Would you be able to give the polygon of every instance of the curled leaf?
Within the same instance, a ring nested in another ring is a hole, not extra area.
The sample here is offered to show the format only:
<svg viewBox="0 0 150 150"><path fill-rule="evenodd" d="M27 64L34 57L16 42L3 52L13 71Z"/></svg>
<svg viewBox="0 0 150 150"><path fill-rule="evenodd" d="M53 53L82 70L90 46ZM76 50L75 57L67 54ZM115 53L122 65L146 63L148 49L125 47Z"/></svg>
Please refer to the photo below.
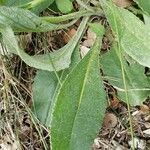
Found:
<svg viewBox="0 0 150 150"><path fill-rule="evenodd" d="M10 27L3 27L3 29L1 29L1 31L4 43L7 47L10 52L19 55L24 62L30 66L34 67L38 69L46 70L51 71L58 71L69 67L71 61L71 57L72 53L77 45L85 29L88 18L84 18L80 25L77 32L68 44L67 44L62 48L52 53L46 53L48 54L30 56L21 49L19 47L15 36L14 33Z"/></svg>

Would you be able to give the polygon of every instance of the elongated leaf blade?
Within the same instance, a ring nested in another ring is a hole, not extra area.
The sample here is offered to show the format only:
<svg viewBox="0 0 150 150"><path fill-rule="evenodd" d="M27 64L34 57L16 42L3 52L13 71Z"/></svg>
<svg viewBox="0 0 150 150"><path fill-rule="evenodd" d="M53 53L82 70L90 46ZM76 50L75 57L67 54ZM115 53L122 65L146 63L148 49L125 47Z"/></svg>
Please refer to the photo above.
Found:
<svg viewBox="0 0 150 150"><path fill-rule="evenodd" d="M79 50L79 46L77 46L77 47L73 53L72 57L71 61L72 60L71 64L69 68L64 70L60 72L53 72L46 71L40 70L37 71L37 74L34 80L33 89L33 110L38 119L45 125L48 127L50 127L51 115L55 101L55 97L61 85L60 85L69 73L80 60ZM56 73L57 73L57 77L56 74ZM43 108L44 106L44 110Z"/></svg>
<svg viewBox="0 0 150 150"><path fill-rule="evenodd" d="M2 4L2 5L9 6L17 6L25 4L31 1L32 0L1 0L3 1Z"/></svg>
<svg viewBox="0 0 150 150"><path fill-rule="evenodd" d="M149 44L150 38L150 28L146 25L138 18L133 14L127 10L117 7L113 4L105 1L102 5L107 17L110 24L114 32L121 43L122 49L135 60L139 63L144 66L150 67L150 48Z"/></svg>
<svg viewBox="0 0 150 150"><path fill-rule="evenodd" d="M51 103L52 100L56 90L57 90L58 80L54 72L45 71L41 70L39 70L34 80L33 89L33 110L38 119L45 125L48 126L48 124L46 124L47 119L50 120L47 118L49 110Z"/></svg>
<svg viewBox="0 0 150 150"><path fill-rule="evenodd" d="M64 82L58 94L57 99L52 117L51 132L52 149L55 150L84 150L91 149L91 145L102 123L103 118L106 106L105 97L105 93L103 87L102 79L99 74L100 74L99 69L99 56L100 42L98 39L92 49L84 58L73 70L68 76ZM99 38L102 39L102 36Z"/></svg>
<svg viewBox="0 0 150 150"><path fill-rule="evenodd" d="M10 27L6 27L2 29L1 28L2 37L3 35L3 40L9 51L16 54L20 56L23 61L30 66L39 69L50 71L57 71L62 70L69 67L71 60L71 56L81 37L85 29L88 19L87 17L83 19L77 32L73 38L71 39L69 43L59 50L55 51L54 53L50 53L41 55L30 56L22 50L19 47L17 41L11 28Z"/></svg>

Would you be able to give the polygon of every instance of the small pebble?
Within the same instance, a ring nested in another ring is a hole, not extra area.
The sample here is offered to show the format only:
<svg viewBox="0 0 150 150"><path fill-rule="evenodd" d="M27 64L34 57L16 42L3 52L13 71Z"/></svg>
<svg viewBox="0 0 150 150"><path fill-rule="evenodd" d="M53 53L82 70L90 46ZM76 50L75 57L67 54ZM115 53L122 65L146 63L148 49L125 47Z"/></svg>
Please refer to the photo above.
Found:
<svg viewBox="0 0 150 150"><path fill-rule="evenodd" d="M150 127L150 123L149 122L145 122L144 125L148 130Z"/></svg>
<svg viewBox="0 0 150 150"><path fill-rule="evenodd" d="M148 130L144 130L143 133L148 135L149 137L150 135L150 129L146 129Z"/></svg>

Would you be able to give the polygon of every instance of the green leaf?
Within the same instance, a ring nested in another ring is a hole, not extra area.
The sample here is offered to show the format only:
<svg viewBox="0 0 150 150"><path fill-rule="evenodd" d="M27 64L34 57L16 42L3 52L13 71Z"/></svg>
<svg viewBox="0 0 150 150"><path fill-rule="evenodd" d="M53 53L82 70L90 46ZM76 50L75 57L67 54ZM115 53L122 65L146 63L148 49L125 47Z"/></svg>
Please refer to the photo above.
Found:
<svg viewBox="0 0 150 150"><path fill-rule="evenodd" d="M146 25L138 18L133 14L127 10L122 8L117 7L113 4L105 1L102 5L105 12L107 18L111 26L113 31L116 35L116 37L118 41L121 45L122 49L130 56L139 63L144 66L150 67L150 48L149 44L150 38L150 28Z"/></svg>
<svg viewBox="0 0 150 150"><path fill-rule="evenodd" d="M123 62L125 74L125 79L127 86L129 102L132 105L141 105L144 100L150 95L150 78L148 77L144 74L145 70L143 66L140 65L136 62L124 55L122 62L123 60ZM119 58L115 50L118 49L115 47L105 54L103 56L101 60L102 68L104 75L104 79L108 80L111 85L113 86L117 89L119 98L125 102L126 102L125 97L125 92L124 85L123 81L122 74L121 66Z"/></svg>
<svg viewBox="0 0 150 150"><path fill-rule="evenodd" d="M38 69L37 74L34 80L33 89L33 110L38 119L45 125L48 127L50 127L51 114L52 112L53 106L55 102L55 97L60 87L61 87L60 82L64 82L63 81L69 73L79 61L80 59L79 50L79 46L77 46L77 47L73 53L72 58L72 62L69 68L60 72L51 72L47 71L39 70ZM57 79L56 73L57 73L58 77Z"/></svg>
<svg viewBox="0 0 150 150"><path fill-rule="evenodd" d="M96 32L94 33L98 36L102 36L103 34L103 32L101 28L101 24L99 23L89 23L89 26L93 32Z"/></svg>
<svg viewBox="0 0 150 150"><path fill-rule="evenodd" d="M98 13L99 13L100 16L101 12L101 11L90 12L90 11L85 10L82 10L75 12L60 16L45 16L41 18L46 21L52 23L56 23L54 24L58 23L73 19L77 19L83 16L89 16L94 15Z"/></svg>
<svg viewBox="0 0 150 150"><path fill-rule="evenodd" d="M77 45L85 29L88 18L84 18L80 25L78 30L74 37L70 40L68 44L67 44L62 48L52 53L46 53L48 54L30 56L21 49L18 46L18 44L13 32L10 27L3 28L1 31L3 38L4 43L9 51L16 54L20 56L23 61L30 66L39 69L51 71L58 71L69 67L71 61L71 57L72 53Z"/></svg>
<svg viewBox="0 0 150 150"><path fill-rule="evenodd" d="M39 17L33 13L31 11L15 7L9 7L1 6L0 9L0 28L6 27L7 26L11 26L15 32L43 32L55 30L61 29L67 27L71 25L70 23L68 24L53 24L43 20L43 19Z"/></svg>
<svg viewBox="0 0 150 150"><path fill-rule="evenodd" d="M145 24L146 25L149 27L150 27L150 16L148 16L144 14L143 16Z"/></svg>
<svg viewBox="0 0 150 150"><path fill-rule="evenodd" d="M33 12L37 14L38 14L44 10L51 5L54 1L55 0L5 0L2 4L2 5L9 6L14 6L21 7L29 9Z"/></svg>
<svg viewBox="0 0 150 150"><path fill-rule="evenodd" d="M26 4L28 9L37 14L38 14L50 6L54 1L55 0L34 0Z"/></svg>
<svg viewBox="0 0 150 150"><path fill-rule="evenodd" d="M46 124L47 120L51 120L48 118L48 114L51 103L54 97L55 91L57 91L58 80L54 72L45 71L41 70L39 70L34 80L33 89L33 110L38 119L44 124L44 125L49 126L49 124Z"/></svg>
<svg viewBox="0 0 150 150"><path fill-rule="evenodd" d="M145 13L150 15L150 1L148 0L133 0L144 10L142 11L147 12Z"/></svg>
<svg viewBox="0 0 150 150"><path fill-rule="evenodd" d="M32 1L30 0L1 0L3 1L2 5L9 6L17 6L25 4L28 2Z"/></svg>
<svg viewBox="0 0 150 150"><path fill-rule="evenodd" d="M55 0L57 6L59 10L63 13L68 13L73 9L73 5L71 1L69 0Z"/></svg>
<svg viewBox="0 0 150 150"><path fill-rule="evenodd" d="M100 77L99 64L99 57L100 41L103 38L101 37L97 39L97 40L92 49L79 63L71 72L65 80L58 94L53 113L52 117L51 130L51 135L52 149L57 150L86 150L91 149L91 146L95 137L98 132L99 128L101 127L104 114L106 107L106 102L105 93L103 87L102 78Z"/></svg>

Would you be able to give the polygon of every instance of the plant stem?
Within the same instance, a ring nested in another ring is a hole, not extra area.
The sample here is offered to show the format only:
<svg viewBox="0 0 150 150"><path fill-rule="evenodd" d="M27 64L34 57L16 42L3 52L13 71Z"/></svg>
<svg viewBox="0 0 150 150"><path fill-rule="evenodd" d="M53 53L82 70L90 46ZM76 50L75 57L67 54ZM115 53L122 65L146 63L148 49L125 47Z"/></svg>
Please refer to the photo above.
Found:
<svg viewBox="0 0 150 150"><path fill-rule="evenodd" d="M48 22L53 23L58 23L68 20L73 19L77 19L84 16L98 15L102 15L103 13L101 9L98 10L94 12L89 11L85 10L81 10L77 12L69 13L70 14L54 17L56 16L51 16L41 17L42 19Z"/></svg>
<svg viewBox="0 0 150 150"><path fill-rule="evenodd" d="M123 82L124 89L125 93L125 97L127 105L128 112L129 118L130 129L132 142L133 142L133 148L131 149L135 150L135 146L134 143L135 145L134 139L134 135L132 123L132 117L130 108L130 104L128 95L128 91L126 82L125 73L125 69L123 61L124 58L123 57L121 47L121 40L119 36L119 31L118 26L114 15L113 17L114 22L115 26L115 29L117 37L117 48L116 52L118 55L120 62L121 66L121 70ZM112 0L110 0L112 2L113 4ZM114 12L111 13L114 14ZM113 9L112 10L113 12Z"/></svg>

